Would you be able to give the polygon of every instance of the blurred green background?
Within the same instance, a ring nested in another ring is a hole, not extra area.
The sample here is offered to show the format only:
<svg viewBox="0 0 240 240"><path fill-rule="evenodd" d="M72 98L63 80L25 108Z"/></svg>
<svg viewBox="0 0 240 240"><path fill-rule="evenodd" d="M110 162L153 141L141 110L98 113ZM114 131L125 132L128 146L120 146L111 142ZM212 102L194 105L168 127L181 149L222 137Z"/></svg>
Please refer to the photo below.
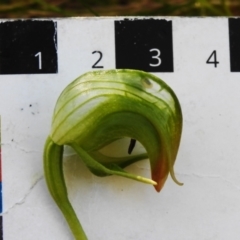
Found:
<svg viewBox="0 0 240 240"><path fill-rule="evenodd" d="M240 0L185 0L187 1L179 0L117 0L51 0L47 1L41 0L0 0L0 18L25 18L58 17L83 16L141 16L145 15L160 16L235 16L240 16Z"/></svg>

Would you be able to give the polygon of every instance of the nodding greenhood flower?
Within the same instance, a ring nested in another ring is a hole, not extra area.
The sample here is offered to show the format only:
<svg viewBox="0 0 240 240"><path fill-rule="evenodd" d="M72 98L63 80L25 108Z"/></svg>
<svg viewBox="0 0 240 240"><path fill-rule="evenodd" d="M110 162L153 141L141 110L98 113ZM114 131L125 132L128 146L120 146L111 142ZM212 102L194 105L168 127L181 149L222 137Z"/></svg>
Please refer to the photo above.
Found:
<svg viewBox="0 0 240 240"><path fill-rule="evenodd" d="M52 126L51 132L45 144L44 159L44 167L45 175L49 191L63 213L74 235L77 240L82 240L87 238L69 201L64 179L62 166L63 146L68 145L73 148L92 173L98 176L118 175L153 185L158 192L161 190L169 174L176 183L182 185L177 180L174 174L173 166L177 155L181 136L182 126L182 115L180 105L176 96L169 86L160 79L146 72L135 70L122 69L118 70L96 71L87 73L79 77L67 86L58 98L53 115ZM98 151L105 146L118 139L124 137L128 137L132 139L129 149L130 153L134 145L134 141L138 141L146 148L146 153L137 155L122 157L110 157L102 154ZM148 179L141 176L137 176L124 171L125 167L135 162L149 157L150 162L152 179Z"/></svg>

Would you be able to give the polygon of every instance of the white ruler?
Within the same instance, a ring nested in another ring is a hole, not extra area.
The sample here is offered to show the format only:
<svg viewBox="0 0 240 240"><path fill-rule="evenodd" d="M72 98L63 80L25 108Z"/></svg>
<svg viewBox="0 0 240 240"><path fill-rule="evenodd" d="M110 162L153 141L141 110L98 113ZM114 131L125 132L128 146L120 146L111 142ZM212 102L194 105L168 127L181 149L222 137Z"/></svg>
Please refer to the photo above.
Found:
<svg viewBox="0 0 240 240"><path fill-rule="evenodd" d="M181 104L183 113L183 135L175 167L177 178L185 184L181 188L169 178L161 192L157 194L151 186L114 176L103 178L94 177L77 157L67 156L64 166L70 199L90 240L128 240L132 239L145 240L168 240L237 239L240 235L240 103L240 19L214 18L122 18L77 18L19 21L0 20L0 104L1 128L3 205L2 214L4 240L39 240L46 239L69 240L73 238L62 215L49 194L44 180L42 159L44 142L49 133L54 105L61 91L74 79L85 72L101 69L130 68L151 72L165 81L175 92ZM149 161L143 161L130 166L127 170L137 174L150 177ZM140 146L134 150L141 151Z"/></svg>

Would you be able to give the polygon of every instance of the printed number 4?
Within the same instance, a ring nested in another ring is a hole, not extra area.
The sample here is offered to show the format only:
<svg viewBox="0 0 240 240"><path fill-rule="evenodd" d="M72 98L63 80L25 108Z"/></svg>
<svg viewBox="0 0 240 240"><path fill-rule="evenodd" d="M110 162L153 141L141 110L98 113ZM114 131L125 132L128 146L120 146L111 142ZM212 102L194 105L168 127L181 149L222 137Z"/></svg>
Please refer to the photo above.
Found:
<svg viewBox="0 0 240 240"><path fill-rule="evenodd" d="M216 67L218 66L216 65L220 63L217 61L217 54L216 50L214 50L209 57L206 62L208 64L214 64L215 68Z"/></svg>

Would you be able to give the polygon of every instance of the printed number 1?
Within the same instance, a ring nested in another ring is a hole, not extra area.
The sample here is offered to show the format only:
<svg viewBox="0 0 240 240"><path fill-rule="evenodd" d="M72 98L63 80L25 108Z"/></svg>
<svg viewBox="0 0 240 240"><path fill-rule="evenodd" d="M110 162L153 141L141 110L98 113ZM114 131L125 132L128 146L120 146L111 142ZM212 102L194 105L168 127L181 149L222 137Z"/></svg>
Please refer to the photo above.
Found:
<svg viewBox="0 0 240 240"><path fill-rule="evenodd" d="M215 68L216 67L218 66L216 65L220 63L217 61L217 54L216 50L214 50L209 57L206 62L208 64L214 64Z"/></svg>
<svg viewBox="0 0 240 240"><path fill-rule="evenodd" d="M39 69L42 69L42 56L41 52L39 52L33 56L38 57L39 65Z"/></svg>

